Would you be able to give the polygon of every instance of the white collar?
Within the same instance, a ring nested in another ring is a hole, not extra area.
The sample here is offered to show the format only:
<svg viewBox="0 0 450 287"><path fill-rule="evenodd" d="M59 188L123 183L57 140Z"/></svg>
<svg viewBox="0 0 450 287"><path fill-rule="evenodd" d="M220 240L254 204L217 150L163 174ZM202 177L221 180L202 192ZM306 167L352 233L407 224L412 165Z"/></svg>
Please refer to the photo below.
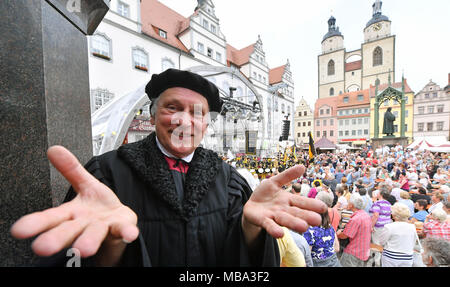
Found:
<svg viewBox="0 0 450 287"><path fill-rule="evenodd" d="M176 159L180 159L179 158L174 156L167 151L160 143L157 136L156 137L156 143L161 152L168 157ZM191 154L183 158L180 158L184 161L188 163L190 163L193 157L195 152L192 152Z"/></svg>

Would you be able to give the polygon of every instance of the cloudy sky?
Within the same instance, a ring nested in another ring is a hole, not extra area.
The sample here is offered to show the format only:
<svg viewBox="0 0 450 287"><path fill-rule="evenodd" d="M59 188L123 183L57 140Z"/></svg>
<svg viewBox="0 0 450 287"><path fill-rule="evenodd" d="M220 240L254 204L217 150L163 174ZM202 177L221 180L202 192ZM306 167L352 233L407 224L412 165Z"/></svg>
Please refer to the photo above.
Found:
<svg viewBox="0 0 450 287"><path fill-rule="evenodd" d="M328 29L327 21L332 14L337 20L337 25L344 36L344 45L348 51L360 49L364 38L363 29L372 16L372 5L376 0L276 0L212 0L216 7L216 15L220 21L220 26L229 44L240 49L255 42L260 34L269 68L281 66L289 59L294 80L296 104L303 96L312 108L318 95L317 82L317 57L321 52L321 42ZM450 73L450 22L448 15L450 8L450 0L383 0L383 12L392 22L392 34L396 35L396 81L400 81L403 72L414 92L419 92L431 79L442 87L448 85L448 73ZM197 0L159 0L164 4L186 17L192 14L197 4Z"/></svg>

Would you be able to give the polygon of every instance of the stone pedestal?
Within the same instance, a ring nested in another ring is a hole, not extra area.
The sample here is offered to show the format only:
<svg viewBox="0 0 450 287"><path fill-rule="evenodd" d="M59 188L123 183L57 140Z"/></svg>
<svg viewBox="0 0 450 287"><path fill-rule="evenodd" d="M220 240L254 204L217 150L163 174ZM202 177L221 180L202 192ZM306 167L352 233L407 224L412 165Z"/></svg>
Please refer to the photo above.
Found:
<svg viewBox="0 0 450 287"><path fill-rule="evenodd" d="M404 147L406 147L408 144L408 138L406 137L385 137L383 138L372 138L371 140L373 149L376 149L383 146L388 146L392 147L396 145L398 143Z"/></svg>
<svg viewBox="0 0 450 287"><path fill-rule="evenodd" d="M65 179L52 167L46 156L47 149L53 145L63 145L73 152L83 165L92 155L92 149L87 39L83 29L96 27L108 10L108 5L102 0L81 0L70 6L70 0L16 0L12 1L0 1L0 32L2 39L0 46L0 204L0 266L29 266L33 264L33 256L30 245L31 240L21 241L13 239L10 234L10 227L21 216L60 204L69 186ZM72 12L64 11L64 8L73 8Z"/></svg>

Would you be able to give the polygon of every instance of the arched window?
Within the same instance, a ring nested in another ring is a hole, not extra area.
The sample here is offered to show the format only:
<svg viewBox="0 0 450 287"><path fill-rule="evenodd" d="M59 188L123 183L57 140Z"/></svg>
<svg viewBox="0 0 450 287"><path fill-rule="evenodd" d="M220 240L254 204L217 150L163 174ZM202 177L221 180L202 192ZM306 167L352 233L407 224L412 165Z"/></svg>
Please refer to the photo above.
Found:
<svg viewBox="0 0 450 287"><path fill-rule="evenodd" d="M330 96L334 96L334 88L330 88L329 96L330 94Z"/></svg>
<svg viewBox="0 0 450 287"><path fill-rule="evenodd" d="M91 39L91 43L92 53L93 55L104 59L109 60L112 58L112 50L111 39L109 39L106 35L102 34L95 34Z"/></svg>
<svg viewBox="0 0 450 287"><path fill-rule="evenodd" d="M376 66L383 65L383 52L381 48L380 47L376 47L373 53L373 66Z"/></svg>
<svg viewBox="0 0 450 287"><path fill-rule="evenodd" d="M136 69L144 71L148 71L149 67L148 58L148 54L143 49L139 48L134 48L132 49L133 67Z"/></svg>
<svg viewBox="0 0 450 287"><path fill-rule="evenodd" d="M162 71L166 71L166 70L171 68L175 68L175 64L174 63L171 59L167 58L163 58L165 59L162 59Z"/></svg>
<svg viewBox="0 0 450 287"><path fill-rule="evenodd" d="M328 73L329 77L330 75L334 75L335 73L335 64L333 60L330 60L328 63Z"/></svg>

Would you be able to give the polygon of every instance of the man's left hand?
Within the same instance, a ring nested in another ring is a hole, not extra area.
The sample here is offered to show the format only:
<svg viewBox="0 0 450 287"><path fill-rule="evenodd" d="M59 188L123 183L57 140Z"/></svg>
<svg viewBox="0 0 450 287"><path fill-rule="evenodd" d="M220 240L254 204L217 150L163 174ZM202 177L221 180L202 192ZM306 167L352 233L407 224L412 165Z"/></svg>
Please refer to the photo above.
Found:
<svg viewBox="0 0 450 287"><path fill-rule="evenodd" d="M283 237L284 233L282 226L295 231L302 233L306 231L310 225L316 226L321 224L321 214L327 210L326 204L319 200L309 198L289 193L283 190L282 186L288 183L304 174L305 168L302 164L291 168L275 176L261 182L245 205L242 220L242 226L247 243L251 244L257 237L263 227L273 238L279 238Z"/></svg>

